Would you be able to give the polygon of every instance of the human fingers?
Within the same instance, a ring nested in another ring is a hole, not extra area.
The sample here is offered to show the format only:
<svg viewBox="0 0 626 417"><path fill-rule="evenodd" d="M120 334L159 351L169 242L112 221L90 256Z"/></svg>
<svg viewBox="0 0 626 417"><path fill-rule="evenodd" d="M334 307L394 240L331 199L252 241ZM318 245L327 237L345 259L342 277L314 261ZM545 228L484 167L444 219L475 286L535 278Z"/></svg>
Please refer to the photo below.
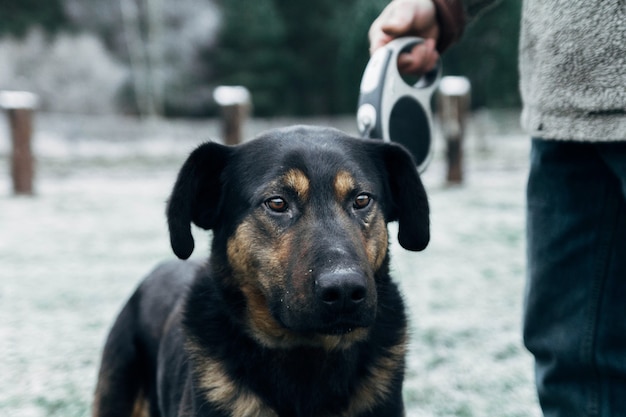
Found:
<svg viewBox="0 0 626 417"><path fill-rule="evenodd" d="M427 39L423 42L415 46L408 52L403 53L399 55L397 64L400 73L407 74L421 75L433 70L436 66L439 58L439 54L436 49L436 42L432 39Z"/></svg>
<svg viewBox="0 0 626 417"><path fill-rule="evenodd" d="M435 7L431 0L395 0L388 4L387 6L379 16L372 24L368 33L370 44L370 53L374 53L378 49L397 37L409 35L437 39L439 35L439 30L435 14Z"/></svg>
<svg viewBox="0 0 626 417"><path fill-rule="evenodd" d="M380 29L389 36L396 37L406 35L410 35L419 36L425 38L436 38L438 34L435 6L431 0L395 0L388 5L380 16Z"/></svg>

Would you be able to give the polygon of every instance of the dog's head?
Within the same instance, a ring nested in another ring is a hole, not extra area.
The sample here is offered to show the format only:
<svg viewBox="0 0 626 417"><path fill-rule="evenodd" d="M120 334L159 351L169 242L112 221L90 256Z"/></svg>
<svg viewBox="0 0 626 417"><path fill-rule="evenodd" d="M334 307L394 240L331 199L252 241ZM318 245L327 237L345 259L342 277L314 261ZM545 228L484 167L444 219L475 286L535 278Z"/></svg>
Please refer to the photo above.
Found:
<svg viewBox="0 0 626 417"><path fill-rule="evenodd" d="M416 251L424 249L429 241L429 211L426 195L411 156L400 146L381 141L353 138L333 129L308 127L295 127L270 131L238 147L228 147L214 143L203 144L192 153L180 171L167 210L172 248L178 257L185 259L191 255L194 245L189 223L214 232L212 247L212 264L220 266L223 284L238 288L246 299L247 321L254 336L266 345L281 346L304 341L321 340L325 343L350 343L365 336L376 316L378 293L386 283L388 242L386 223L397 220L399 224L398 242L406 249Z"/></svg>

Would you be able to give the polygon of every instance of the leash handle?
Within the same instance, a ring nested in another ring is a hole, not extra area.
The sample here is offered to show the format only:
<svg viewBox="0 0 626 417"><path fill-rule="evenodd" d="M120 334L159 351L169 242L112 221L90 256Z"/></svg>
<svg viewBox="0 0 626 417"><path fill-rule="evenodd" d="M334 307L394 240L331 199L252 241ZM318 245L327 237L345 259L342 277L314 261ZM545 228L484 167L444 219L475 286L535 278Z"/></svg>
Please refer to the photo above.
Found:
<svg viewBox="0 0 626 417"><path fill-rule="evenodd" d="M434 69L423 75L415 82L407 83L398 70L397 63L398 55L409 51L415 46L425 41L420 37L401 37L390 42L375 52L370 59L364 71L361 82L357 114L357 128L362 137L397 142L403 145L412 153L419 171L424 171L432 155L432 122L431 99L437 88L441 75L441 62L439 61Z"/></svg>

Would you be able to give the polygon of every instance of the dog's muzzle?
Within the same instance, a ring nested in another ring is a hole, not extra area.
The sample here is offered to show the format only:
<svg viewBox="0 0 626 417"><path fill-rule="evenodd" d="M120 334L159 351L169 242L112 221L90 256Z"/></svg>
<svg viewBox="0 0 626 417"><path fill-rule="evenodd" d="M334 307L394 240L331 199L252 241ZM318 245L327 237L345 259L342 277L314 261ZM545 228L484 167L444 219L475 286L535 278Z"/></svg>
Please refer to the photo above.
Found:
<svg viewBox="0 0 626 417"><path fill-rule="evenodd" d="M374 310L372 301L376 298L373 290L368 288L366 275L360 271L352 269L342 269L320 273L315 282L315 294L316 302L326 329L327 333L347 333L358 327L368 327L374 319Z"/></svg>

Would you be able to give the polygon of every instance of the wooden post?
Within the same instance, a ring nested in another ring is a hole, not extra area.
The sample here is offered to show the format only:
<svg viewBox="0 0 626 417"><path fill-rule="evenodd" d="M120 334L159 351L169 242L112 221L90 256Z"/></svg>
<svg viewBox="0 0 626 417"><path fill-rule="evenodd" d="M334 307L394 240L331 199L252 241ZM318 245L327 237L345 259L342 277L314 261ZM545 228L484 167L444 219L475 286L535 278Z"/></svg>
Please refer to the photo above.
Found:
<svg viewBox="0 0 626 417"><path fill-rule="evenodd" d="M16 195L33 195L33 190L34 168L35 162L32 151L31 141L33 126L33 116L38 100L37 96L29 92L13 91L4 91L0 93L0 107L4 108L7 112L9 123L12 145L11 168L10 170L13 183L13 190Z"/></svg>
<svg viewBox="0 0 626 417"><path fill-rule="evenodd" d="M213 95L214 99L220 107L222 126L222 135L224 143L228 145L236 145L242 141L243 133L243 126L249 114L251 105L249 92L245 87L239 86L220 86L215 89Z"/></svg>
<svg viewBox="0 0 626 417"><path fill-rule="evenodd" d="M447 182L453 184L459 184L463 182L463 140L465 133L466 123L470 105L470 82L466 77L448 76L441 78L438 94L438 110L442 133L446 142L447 173L446 178Z"/></svg>

